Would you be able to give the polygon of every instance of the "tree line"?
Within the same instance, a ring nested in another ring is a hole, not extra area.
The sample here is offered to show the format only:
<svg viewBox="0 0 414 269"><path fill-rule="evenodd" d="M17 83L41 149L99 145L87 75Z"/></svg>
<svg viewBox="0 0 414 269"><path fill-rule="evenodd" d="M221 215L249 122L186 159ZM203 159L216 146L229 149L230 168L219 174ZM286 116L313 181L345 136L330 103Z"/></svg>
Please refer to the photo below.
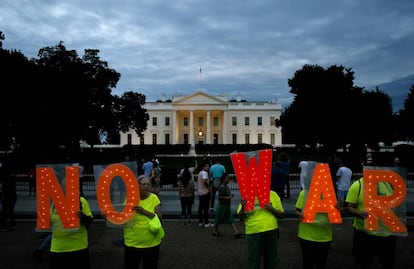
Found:
<svg viewBox="0 0 414 269"><path fill-rule="evenodd" d="M379 150L379 142L389 146L396 141L414 141L414 129L411 122L414 117L414 83L409 90L402 109L394 113L392 107L392 101L389 95L377 88L372 91L368 91L361 87L354 85L354 73L351 68L346 68L342 66L331 66L326 68L316 65L304 65L301 69L296 71L294 75L288 82L290 93L294 95L294 100L289 106L285 108L276 125L282 128L283 140L285 144L293 143L299 148L307 147L315 149L321 147L327 151L334 152L339 149L360 154L368 149Z"/></svg>

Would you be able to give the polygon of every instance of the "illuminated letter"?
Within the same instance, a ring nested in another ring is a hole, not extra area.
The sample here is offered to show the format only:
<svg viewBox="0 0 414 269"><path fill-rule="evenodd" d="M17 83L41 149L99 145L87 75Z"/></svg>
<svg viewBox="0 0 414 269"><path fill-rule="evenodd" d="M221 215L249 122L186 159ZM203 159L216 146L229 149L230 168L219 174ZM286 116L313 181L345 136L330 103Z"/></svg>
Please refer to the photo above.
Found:
<svg viewBox="0 0 414 269"><path fill-rule="evenodd" d="M243 153L233 153L230 155L242 199L246 200L245 210L250 211L254 209L254 202L256 195L262 208L269 203L270 197L270 181L272 157L272 150L260 150L258 151Z"/></svg>
<svg viewBox="0 0 414 269"><path fill-rule="evenodd" d="M304 209L303 210L303 217L302 222L309 223L313 223L315 219L315 215L318 213L327 213L330 223L340 224L342 221L341 215L339 211L336 207L337 201L335 191L334 189L328 164L318 163L315 168L311 182Z"/></svg>
<svg viewBox="0 0 414 269"><path fill-rule="evenodd" d="M364 206L367 210L368 214L368 218L365 219L365 228L369 231L378 231L379 227L378 219L380 219L391 232L398 233L407 233L407 228L394 213L391 209L399 206L405 200L407 189L404 181L398 173L390 170L367 170L369 169L363 171L364 185L363 183L364 197ZM385 194L380 195L381 191Z"/></svg>
<svg viewBox="0 0 414 269"><path fill-rule="evenodd" d="M51 199L65 229L74 228L78 228L80 224L79 218L76 216L76 212L80 210L79 191L79 166L68 166L65 168L66 178L66 198L52 167L36 168L37 208L37 217L36 228L40 230L46 230L50 229L50 199Z"/></svg>
<svg viewBox="0 0 414 269"><path fill-rule="evenodd" d="M98 183L96 188L97 194L97 202L100 209L103 215L105 215L107 220L112 223L118 225L124 224L130 220L136 212L131 209L139 204L139 187L138 182L133 172L126 166L122 164L118 163L107 166L99 177ZM122 211L118 212L113 206L111 201L110 190L111 182L115 176L119 176L123 181L126 187L126 202L124 207Z"/></svg>

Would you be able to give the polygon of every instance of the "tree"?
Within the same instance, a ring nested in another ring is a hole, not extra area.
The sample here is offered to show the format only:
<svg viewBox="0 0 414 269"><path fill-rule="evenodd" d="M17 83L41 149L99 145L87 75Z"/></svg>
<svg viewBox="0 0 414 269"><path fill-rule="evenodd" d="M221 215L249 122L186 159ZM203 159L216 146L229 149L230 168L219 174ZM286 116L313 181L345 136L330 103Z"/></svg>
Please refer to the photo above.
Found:
<svg viewBox="0 0 414 269"><path fill-rule="evenodd" d="M39 91L37 100L39 120L53 114L58 119L49 130L53 130L60 135L51 137L46 133L42 133L55 145L64 145L68 149L78 150L80 139L91 145L99 143L99 131L105 130L111 133L116 129L116 118L111 111L114 100L110 88L115 87L121 75L114 70L109 68L107 62L101 61L98 55L100 50L86 49L83 57L79 58L75 50L67 50L61 41L56 46L39 49L39 59L33 60L40 69L39 84L44 80L43 86Z"/></svg>
<svg viewBox="0 0 414 269"><path fill-rule="evenodd" d="M146 109L142 108L145 103L145 95L137 93L130 91L123 93L122 97L115 97L115 101L114 112L117 116L118 120L117 124L117 128L119 131L126 132L131 129L135 130L136 134L140 137L147 127L147 123L149 119L149 115Z"/></svg>
<svg viewBox="0 0 414 269"><path fill-rule="evenodd" d="M348 117L343 117L344 110L348 111L347 104L352 97L353 81L353 73L351 69L346 69L341 66L332 66L327 69L317 65L304 65L303 68L295 72L293 78L289 79L288 83L291 88L290 93L295 95L294 100L291 104L282 114L278 123L283 129L284 137L288 139L289 143L294 143L299 147L309 146L315 149L317 145L321 145L330 150L347 145L343 138L347 135L348 130L342 130L337 121L348 122Z"/></svg>
<svg viewBox="0 0 414 269"><path fill-rule="evenodd" d="M0 72L3 91L0 91L0 126L2 130L0 137L0 146L4 149L9 149L18 145L20 152L32 159L41 160L43 154L53 160L56 150L63 146L65 154L75 158L80 149L79 141L85 141L90 145L101 144L102 134L109 135L108 142L119 143L119 131L125 132L131 128L139 135L146 129L149 115L142 107L145 102L145 96L134 92L126 92L120 97L111 94L111 89L115 87L120 77L119 73L108 67L108 63L100 59L98 49L86 49L81 59L75 50L67 50L61 41L57 45L40 49L38 54L38 58L29 60L21 53L17 51L8 51L0 48Z"/></svg>
<svg viewBox="0 0 414 269"><path fill-rule="evenodd" d="M29 91L29 87L33 87L31 74L35 71L35 67L20 51L12 50L7 50L0 48L0 78L1 83L0 100L0 127L2 131L0 133L0 148L3 150L10 150L13 148L17 147L20 142L18 138L21 132L21 124L19 123L25 119L24 114L25 111L31 111L30 104L35 90Z"/></svg>
<svg viewBox="0 0 414 269"><path fill-rule="evenodd" d="M414 85L412 85L406 98L402 109L400 109L399 113L398 130L400 130L400 137L402 140L409 141L414 141L414 132L413 123L412 119L414 119Z"/></svg>
<svg viewBox="0 0 414 269"><path fill-rule="evenodd" d="M339 148L346 148L350 145L355 149L360 150L367 145L374 146L380 141L389 141L392 118L391 98L378 89L373 92L368 92L353 84L354 76L352 69L341 66L331 66L326 69L317 65L304 65L301 69L295 72L293 78L289 79L288 83L291 88L290 93L295 95L292 103L285 109L276 125L282 127L284 139L284 143L294 143L298 147L309 146L314 149L318 146L322 146L326 151L331 152L335 151Z"/></svg>
<svg viewBox="0 0 414 269"><path fill-rule="evenodd" d="M5 37L2 31L0 31L0 50L2 47L2 43L5 38Z"/></svg>

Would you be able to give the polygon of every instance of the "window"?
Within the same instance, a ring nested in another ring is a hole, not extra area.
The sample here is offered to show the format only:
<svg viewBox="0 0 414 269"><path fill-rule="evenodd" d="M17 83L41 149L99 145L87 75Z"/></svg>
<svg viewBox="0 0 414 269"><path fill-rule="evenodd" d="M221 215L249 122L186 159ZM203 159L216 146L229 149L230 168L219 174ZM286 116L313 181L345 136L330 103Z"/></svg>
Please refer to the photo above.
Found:
<svg viewBox="0 0 414 269"><path fill-rule="evenodd" d="M237 126L237 117L233 116L235 117L232 117L232 126Z"/></svg>
<svg viewBox="0 0 414 269"><path fill-rule="evenodd" d="M270 126L275 126L275 118L276 117L272 116L270 118Z"/></svg>
<svg viewBox="0 0 414 269"><path fill-rule="evenodd" d="M247 133L245 135L245 144L250 144L250 135L251 134Z"/></svg>
<svg viewBox="0 0 414 269"><path fill-rule="evenodd" d="M272 133L270 135L270 143L271 145L275 145L275 135L276 134Z"/></svg>
<svg viewBox="0 0 414 269"><path fill-rule="evenodd" d="M189 118L185 117L183 119L183 126L188 126L188 119Z"/></svg>
<svg viewBox="0 0 414 269"><path fill-rule="evenodd" d="M249 126L249 117L245 117L245 126Z"/></svg>
<svg viewBox="0 0 414 269"><path fill-rule="evenodd" d="M127 137L127 144L130 145L132 144L132 134L128 134Z"/></svg>
<svg viewBox="0 0 414 269"><path fill-rule="evenodd" d="M165 126L170 126L170 117L165 117Z"/></svg>
<svg viewBox="0 0 414 269"><path fill-rule="evenodd" d="M203 126L203 117L199 117L198 120L198 124L199 126Z"/></svg>
<svg viewBox="0 0 414 269"><path fill-rule="evenodd" d="M233 145L237 144L237 135L238 134L234 133L232 135L232 143Z"/></svg>
<svg viewBox="0 0 414 269"><path fill-rule="evenodd" d="M213 144L217 145L218 143L218 135L219 134L215 133L213 135Z"/></svg>
<svg viewBox="0 0 414 269"><path fill-rule="evenodd" d="M171 134L167 133L165 135L165 144L168 145L170 144L170 135Z"/></svg>
<svg viewBox="0 0 414 269"><path fill-rule="evenodd" d="M217 127L219 124L219 118L218 117L214 117L213 120L213 126Z"/></svg>
<svg viewBox="0 0 414 269"><path fill-rule="evenodd" d="M262 144L263 143L262 139L262 135L263 134L259 133L257 138L258 144Z"/></svg>
<svg viewBox="0 0 414 269"><path fill-rule="evenodd" d="M152 121L152 125L155 126L157 126L157 117L153 117Z"/></svg>
<svg viewBox="0 0 414 269"><path fill-rule="evenodd" d="M183 136L185 137L183 137L184 139L184 144L187 144L185 145L189 144L189 139L188 138L189 136L186 132Z"/></svg>
<svg viewBox="0 0 414 269"><path fill-rule="evenodd" d="M262 126L262 118L260 115L257 119L257 124L258 126Z"/></svg>
<svg viewBox="0 0 414 269"><path fill-rule="evenodd" d="M155 145L157 144L157 134L152 134L152 144Z"/></svg>

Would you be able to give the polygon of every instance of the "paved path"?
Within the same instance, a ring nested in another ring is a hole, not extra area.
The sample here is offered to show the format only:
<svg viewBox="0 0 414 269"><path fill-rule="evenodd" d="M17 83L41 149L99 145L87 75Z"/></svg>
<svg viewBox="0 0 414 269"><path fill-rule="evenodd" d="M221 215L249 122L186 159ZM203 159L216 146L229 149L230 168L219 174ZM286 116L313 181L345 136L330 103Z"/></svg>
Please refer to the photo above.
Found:
<svg viewBox="0 0 414 269"><path fill-rule="evenodd" d="M224 225L220 228L225 237L218 238L212 236L213 228L200 228L195 220L190 226L184 226L177 220L180 210L179 202L177 193L172 191L162 191L161 196L163 211L166 218L164 222L166 233L161 249L160 268L176 269L186 269L235 268L239 269L246 268L246 238L234 239L230 225ZM35 231L35 219L36 203L35 198L24 195L19 195L15 213L18 217L17 229L0 233L0 269L7 269L48 269L47 260L40 262L31 258L32 251L40 245L45 233ZM105 221L101 219L96 219L89 230L91 261L91 269L123 269L122 227L107 226ZM298 218L286 218L279 221L280 231L278 258L278 268L291 269L301 268L301 251L297 236ZM327 269L355 268L351 254L352 244L352 218L344 216L342 224L334 225L333 231L334 238L329 255ZM414 236L413 232L414 224L414 218L407 218L408 236L399 238L396 253L397 264L396 269L409 268L414 268ZM284 199L283 204L287 212L293 212L298 190L292 190L291 199ZM413 206L414 190L410 189L406 199L406 206L408 213L413 214ZM89 194L88 198L95 216L99 216L100 212L93 194ZM238 191L233 191L235 195L231 208L235 209L240 197ZM240 230L244 231L242 224L237 220ZM198 205L197 199L195 199L194 214ZM374 264L374 268L378 268L378 264Z"/></svg>

